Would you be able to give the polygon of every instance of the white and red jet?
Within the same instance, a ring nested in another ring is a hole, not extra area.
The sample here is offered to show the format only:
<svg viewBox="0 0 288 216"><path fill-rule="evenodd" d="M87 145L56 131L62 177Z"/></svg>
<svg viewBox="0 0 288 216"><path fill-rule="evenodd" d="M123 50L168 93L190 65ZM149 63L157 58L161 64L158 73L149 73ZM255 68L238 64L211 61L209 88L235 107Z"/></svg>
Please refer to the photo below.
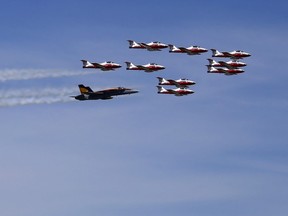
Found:
<svg viewBox="0 0 288 216"><path fill-rule="evenodd" d="M195 91L185 88L169 89L165 89L165 88L161 86L157 86L158 90L158 94L174 94L176 96L183 96L191 94L195 93L193 92Z"/></svg>
<svg viewBox="0 0 288 216"><path fill-rule="evenodd" d="M174 85L179 88L187 88L191 85L195 85L196 83L196 82L185 78L181 79L174 80L172 79L166 79L161 77L157 77L157 78L159 81L158 85Z"/></svg>
<svg viewBox="0 0 288 216"><path fill-rule="evenodd" d="M211 49L212 53L212 57L226 57L234 59L240 59L242 58L249 57L252 55L248 53L240 50L238 50L230 52L221 52L215 49Z"/></svg>
<svg viewBox="0 0 288 216"><path fill-rule="evenodd" d="M162 51L160 50L168 47L168 45L163 43L162 43L158 41L147 43L141 43L143 42L139 43L137 42L132 40L128 40L129 44L129 48L140 49L147 49L149 51Z"/></svg>
<svg viewBox="0 0 288 216"><path fill-rule="evenodd" d="M106 61L102 63L92 63L86 60L81 60L83 64L83 68L88 68L99 69L103 71L115 70L116 69L121 67L121 65L111 61Z"/></svg>
<svg viewBox="0 0 288 216"><path fill-rule="evenodd" d="M221 73L227 75L234 75L245 72L243 69L237 68L216 68L209 65L207 65L208 69L208 71L206 72L211 73Z"/></svg>
<svg viewBox="0 0 288 216"><path fill-rule="evenodd" d="M126 69L127 70L144 70L146 72L152 72L165 69L165 67L161 65L154 63L150 63L143 65L134 65L133 63L129 62L125 62L127 66Z"/></svg>
<svg viewBox="0 0 288 216"><path fill-rule="evenodd" d="M209 61L209 65L213 67L235 67L233 68L243 67L247 65L246 63L242 62L238 61L240 60L233 59L227 62L221 61L218 62L212 59L206 59Z"/></svg>
<svg viewBox="0 0 288 216"><path fill-rule="evenodd" d="M176 47L175 45L169 44L169 48L170 48L169 52L172 53L185 53L189 55L201 55L199 54L204 53L208 51L208 50L199 46L191 46L186 48L184 47Z"/></svg>

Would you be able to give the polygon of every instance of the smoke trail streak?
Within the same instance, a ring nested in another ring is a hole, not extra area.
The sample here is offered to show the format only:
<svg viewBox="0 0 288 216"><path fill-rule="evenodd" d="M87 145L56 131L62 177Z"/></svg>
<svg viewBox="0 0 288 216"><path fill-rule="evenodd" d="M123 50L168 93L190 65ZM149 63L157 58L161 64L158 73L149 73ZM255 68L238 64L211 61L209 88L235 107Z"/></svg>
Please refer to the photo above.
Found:
<svg viewBox="0 0 288 216"><path fill-rule="evenodd" d="M74 76L83 75L88 74L95 73L95 70L91 71L78 71L58 70L47 70L39 69L41 70L33 69L7 69L5 70L0 70L0 82L3 82L11 80L27 80L32 79L51 78L61 77Z"/></svg>
<svg viewBox="0 0 288 216"><path fill-rule="evenodd" d="M24 89L0 91L0 107L27 105L28 104L47 104L73 101L71 97L68 96L75 95L76 89L74 88L47 88L45 89Z"/></svg>

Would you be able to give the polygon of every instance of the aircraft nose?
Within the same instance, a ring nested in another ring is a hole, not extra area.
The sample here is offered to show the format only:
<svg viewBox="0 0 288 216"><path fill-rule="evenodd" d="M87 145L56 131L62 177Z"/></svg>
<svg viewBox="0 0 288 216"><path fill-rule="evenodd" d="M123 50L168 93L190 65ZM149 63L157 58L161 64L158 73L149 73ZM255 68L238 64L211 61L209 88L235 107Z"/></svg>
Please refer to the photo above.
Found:
<svg viewBox="0 0 288 216"><path fill-rule="evenodd" d="M126 93L131 94L140 92L138 91L140 90L133 89L130 89L126 90Z"/></svg>

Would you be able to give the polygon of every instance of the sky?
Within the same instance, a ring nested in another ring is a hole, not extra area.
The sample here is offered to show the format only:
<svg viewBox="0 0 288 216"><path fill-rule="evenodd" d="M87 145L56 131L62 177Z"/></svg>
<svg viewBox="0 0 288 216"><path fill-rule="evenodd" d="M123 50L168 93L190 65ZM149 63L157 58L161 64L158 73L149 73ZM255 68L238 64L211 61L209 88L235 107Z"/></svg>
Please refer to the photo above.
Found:
<svg viewBox="0 0 288 216"><path fill-rule="evenodd" d="M64 215L139 216L189 216L226 216L286 216L288 212L288 161L287 157L288 151L288 99L287 94L288 68L287 64L288 32L287 1L230 1L153 1L149 0L105 1L78 0L22 1L1 1L0 16L1 33L0 38L0 132L0 214L7 216L60 216ZM168 49L158 52L128 49L128 39L144 42L158 41L179 46L199 45L208 49L216 48L222 51L245 50L253 55L246 59L245 73L235 76L207 73L207 58L211 58L211 51L199 56L169 53ZM112 100L77 101L69 96L80 94L77 85L82 83L96 90L111 87L122 86L139 90L138 94L117 97ZM194 94L183 97L157 94L157 76L171 79L188 78L195 81ZM109 72L82 69L81 58L95 62L112 61L122 64L122 68ZM126 70L125 60L141 64L155 62L167 67L163 71L151 73Z"/></svg>

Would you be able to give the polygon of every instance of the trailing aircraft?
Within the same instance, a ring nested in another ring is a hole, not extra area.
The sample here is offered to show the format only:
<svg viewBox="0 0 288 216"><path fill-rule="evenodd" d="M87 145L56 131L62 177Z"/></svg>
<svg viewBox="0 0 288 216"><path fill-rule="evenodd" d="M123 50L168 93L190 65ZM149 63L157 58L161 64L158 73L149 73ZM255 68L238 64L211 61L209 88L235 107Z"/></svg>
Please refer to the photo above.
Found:
<svg viewBox="0 0 288 216"><path fill-rule="evenodd" d="M209 61L209 65L213 67L225 67L229 68L230 67L243 67L247 65L246 63L242 62L238 61L240 60L233 59L227 62L221 61L218 62L212 59L206 59Z"/></svg>
<svg viewBox="0 0 288 216"><path fill-rule="evenodd" d="M205 65L208 67L208 71L206 72L211 73L221 73L227 75L234 75L245 72L243 69L237 68L216 68L209 65Z"/></svg>
<svg viewBox="0 0 288 216"><path fill-rule="evenodd" d="M103 71L115 70L116 69L121 67L121 65L111 61L106 61L102 63L92 63L86 60L81 60L83 64L83 68L88 68L99 69Z"/></svg>
<svg viewBox="0 0 288 216"><path fill-rule="evenodd" d="M147 43L142 43L142 42L140 43L132 40L128 40L129 44L129 48L142 49L147 49L149 51L162 51L160 50L168 47L168 45L166 44L162 43L158 41Z"/></svg>
<svg viewBox="0 0 288 216"><path fill-rule="evenodd" d="M157 78L159 81L158 85L174 85L179 88L187 88L191 85L192 85L196 84L196 82L185 78L175 80L171 79L166 79L161 77L157 77Z"/></svg>
<svg viewBox="0 0 288 216"><path fill-rule="evenodd" d="M158 89L158 94L174 94L176 96L184 96L189 94L193 94L194 92L195 91L185 88L169 89L165 89L164 87L160 86L156 86Z"/></svg>
<svg viewBox="0 0 288 216"><path fill-rule="evenodd" d="M170 48L169 52L172 53L185 53L189 55L200 55L200 54L208 51L208 50L199 46L191 46L186 48L184 47L176 47L175 45L169 44L169 48Z"/></svg>
<svg viewBox="0 0 288 216"><path fill-rule="evenodd" d="M81 94L76 96L70 96L78 100L100 100L98 99L105 100L112 99L113 97L114 96L130 94L138 93L138 91L136 90L131 89L122 87L111 88L105 89L98 91L93 91L89 86L85 86L82 84L78 85Z"/></svg>
<svg viewBox="0 0 288 216"><path fill-rule="evenodd" d="M221 52L215 49L211 49L212 53L212 57L226 57L234 59L240 59L242 58L251 56L252 55L248 53L240 50L238 50L230 52Z"/></svg>
<svg viewBox="0 0 288 216"><path fill-rule="evenodd" d="M152 72L165 69L165 67L161 65L154 63L150 63L143 65L134 65L133 63L129 62L125 62L127 66L126 69L127 70L144 70L146 72Z"/></svg>

